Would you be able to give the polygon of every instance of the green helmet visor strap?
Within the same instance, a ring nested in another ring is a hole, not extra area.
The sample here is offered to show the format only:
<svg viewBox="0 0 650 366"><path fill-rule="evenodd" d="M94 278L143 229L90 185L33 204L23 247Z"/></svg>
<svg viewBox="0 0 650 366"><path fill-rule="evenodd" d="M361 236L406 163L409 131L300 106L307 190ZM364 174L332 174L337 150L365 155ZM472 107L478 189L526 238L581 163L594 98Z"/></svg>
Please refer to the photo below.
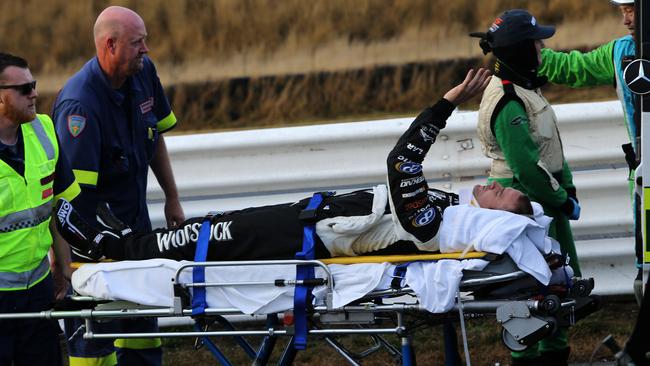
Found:
<svg viewBox="0 0 650 366"><path fill-rule="evenodd" d="M0 233L5 233L26 228L34 227L44 222L49 218L50 218L53 207L52 199L37 207L11 213L5 216L0 217Z"/></svg>
<svg viewBox="0 0 650 366"><path fill-rule="evenodd" d="M45 256L39 265L35 268L31 270L23 272L0 272L0 290L5 289L21 289L28 288L46 275L50 268L49 257Z"/></svg>

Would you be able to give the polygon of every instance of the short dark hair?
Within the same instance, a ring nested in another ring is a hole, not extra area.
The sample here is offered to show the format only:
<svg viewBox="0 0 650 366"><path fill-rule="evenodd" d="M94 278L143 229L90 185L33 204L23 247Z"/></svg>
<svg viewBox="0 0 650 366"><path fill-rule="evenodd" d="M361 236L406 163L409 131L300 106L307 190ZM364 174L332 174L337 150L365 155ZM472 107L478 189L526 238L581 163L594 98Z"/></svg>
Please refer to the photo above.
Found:
<svg viewBox="0 0 650 366"><path fill-rule="evenodd" d="M7 53L0 52L0 73L4 72L5 69L10 66L13 66L21 68L28 68L28 62L24 59L20 57Z"/></svg>
<svg viewBox="0 0 650 366"><path fill-rule="evenodd" d="M522 195L517 201L516 205L513 211L512 212L517 214L528 215L532 215L535 213L534 212L530 198L525 195Z"/></svg>

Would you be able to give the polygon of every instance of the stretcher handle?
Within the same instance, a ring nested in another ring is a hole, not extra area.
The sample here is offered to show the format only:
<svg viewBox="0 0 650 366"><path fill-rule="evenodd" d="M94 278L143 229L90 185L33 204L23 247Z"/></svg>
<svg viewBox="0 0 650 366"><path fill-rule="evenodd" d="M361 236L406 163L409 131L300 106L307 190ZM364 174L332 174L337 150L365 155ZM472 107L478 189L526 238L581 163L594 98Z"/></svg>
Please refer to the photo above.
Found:
<svg viewBox="0 0 650 366"><path fill-rule="evenodd" d="M333 294L334 280L329 267L320 260L266 260L262 261L230 261L208 262L194 262L181 265L176 272L174 279L175 283L179 284L179 278L182 271L186 269L200 266L207 267L244 266L251 265L251 266L272 265L312 265L320 267L326 274L326 281L327 291L329 294Z"/></svg>

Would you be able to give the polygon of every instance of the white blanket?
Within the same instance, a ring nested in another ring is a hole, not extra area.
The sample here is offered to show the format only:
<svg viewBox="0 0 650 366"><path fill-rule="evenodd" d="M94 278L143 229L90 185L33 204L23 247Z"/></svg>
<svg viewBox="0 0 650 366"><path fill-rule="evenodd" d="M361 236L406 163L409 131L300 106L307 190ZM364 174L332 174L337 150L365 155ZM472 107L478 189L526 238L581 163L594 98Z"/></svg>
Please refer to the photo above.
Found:
<svg viewBox="0 0 650 366"><path fill-rule="evenodd" d="M551 273L542 255L557 247L547 235L550 219L544 216L540 205L534 204L535 215L533 219L503 211L484 209L463 205L448 207L444 213L444 220L439 232L440 248L441 252L456 252L468 250L476 250L499 254L507 253L522 270L530 274L543 284L549 284ZM72 285L78 293L105 299L126 300L145 305L172 306L173 290L172 277L183 262L160 259L143 261L130 261L84 265L73 274ZM412 288L425 308L432 312L445 312L452 308L463 269L481 270L488 262L481 260L442 260L438 262L416 262L409 266L404 283ZM207 290L208 306L216 308L237 308L246 314L264 314L287 310L293 306L293 286L282 287L254 285L240 285L231 287L212 287ZM362 297L372 290L389 288L394 264L377 264L329 265L335 284L333 303L334 307L340 307ZM206 269L206 282L239 282L272 281L276 279L295 279L295 267L288 265L278 266L252 266L218 267ZM316 301L323 302L324 288L315 288ZM181 277L183 283L191 282L191 271L185 271ZM323 275L317 269L317 276Z"/></svg>
<svg viewBox="0 0 650 366"><path fill-rule="evenodd" d="M173 280L176 270L184 263L165 259L142 260L82 265L73 275L72 284L77 293L103 299L129 301L144 305L172 307L173 303ZM481 270L489 262L478 259L466 260L441 260L437 262L416 262L409 265L403 284L413 289L423 307L433 313L447 312L453 307L463 269ZM224 287L208 287L206 296L209 307L218 308L236 308L247 314L267 314L291 309L293 305L293 286L278 287L267 285L239 285ZM389 289L395 265L387 263L370 264L328 265L334 277L333 307L340 307L359 299L371 291ZM251 282L295 279L295 267L290 265L274 266L206 267L206 282ZM324 303L326 291L325 286L318 286L314 291L316 305ZM181 282L186 283L192 282L191 270L185 270L181 276ZM316 277L323 277L323 271L317 268Z"/></svg>

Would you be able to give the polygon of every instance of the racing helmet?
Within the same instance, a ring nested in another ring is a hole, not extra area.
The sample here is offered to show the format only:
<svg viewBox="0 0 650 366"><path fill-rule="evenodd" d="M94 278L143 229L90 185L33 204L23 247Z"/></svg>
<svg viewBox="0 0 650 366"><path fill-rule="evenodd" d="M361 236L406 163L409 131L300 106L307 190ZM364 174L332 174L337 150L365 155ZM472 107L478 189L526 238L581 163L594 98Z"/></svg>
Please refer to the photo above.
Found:
<svg viewBox="0 0 650 366"><path fill-rule="evenodd" d="M635 1L633 0L610 0L611 3L615 5L634 5Z"/></svg>

